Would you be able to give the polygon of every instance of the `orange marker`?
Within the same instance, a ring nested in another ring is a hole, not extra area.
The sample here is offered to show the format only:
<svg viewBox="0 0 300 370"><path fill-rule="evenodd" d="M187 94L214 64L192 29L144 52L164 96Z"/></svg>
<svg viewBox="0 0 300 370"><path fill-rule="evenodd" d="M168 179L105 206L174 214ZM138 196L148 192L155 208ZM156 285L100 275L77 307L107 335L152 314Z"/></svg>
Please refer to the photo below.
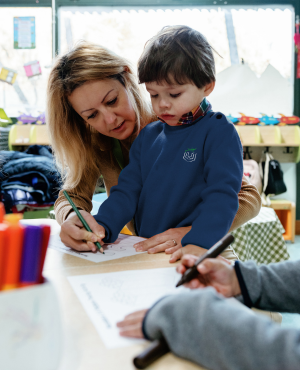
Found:
<svg viewBox="0 0 300 370"><path fill-rule="evenodd" d="M17 288L19 283L21 266L22 252L24 232L24 228L19 222L23 215L17 214L9 214L4 217L5 224L9 227L7 229L8 235L6 249L6 268L4 272L3 286L3 290L8 290Z"/></svg>
<svg viewBox="0 0 300 370"><path fill-rule="evenodd" d="M4 204L2 203L0 203L0 223L2 223L5 215L5 211Z"/></svg>
<svg viewBox="0 0 300 370"><path fill-rule="evenodd" d="M5 269L6 267L6 255L8 239L8 227L6 224L2 223L0 223L0 290L2 290L3 286Z"/></svg>

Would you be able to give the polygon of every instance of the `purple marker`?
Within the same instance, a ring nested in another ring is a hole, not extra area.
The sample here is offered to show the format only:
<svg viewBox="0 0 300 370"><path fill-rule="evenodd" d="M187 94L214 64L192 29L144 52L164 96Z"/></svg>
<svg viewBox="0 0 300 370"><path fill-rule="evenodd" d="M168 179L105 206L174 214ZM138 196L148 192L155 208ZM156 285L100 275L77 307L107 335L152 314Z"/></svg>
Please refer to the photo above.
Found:
<svg viewBox="0 0 300 370"><path fill-rule="evenodd" d="M36 226L26 225L24 235L23 247L21 268L20 285L22 287L34 284L36 283L38 278L39 268L41 253L42 231L42 227Z"/></svg>

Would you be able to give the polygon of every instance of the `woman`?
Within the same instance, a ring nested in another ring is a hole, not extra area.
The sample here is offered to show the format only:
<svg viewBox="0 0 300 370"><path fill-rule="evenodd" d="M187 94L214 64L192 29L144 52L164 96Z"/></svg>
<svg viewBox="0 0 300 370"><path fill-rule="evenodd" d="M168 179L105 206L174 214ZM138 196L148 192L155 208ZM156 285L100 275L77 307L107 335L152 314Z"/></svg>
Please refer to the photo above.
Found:
<svg viewBox="0 0 300 370"><path fill-rule="evenodd" d="M84 230L80 221L61 192L55 204L56 219L62 227L60 237L66 245L79 251L96 250L94 243L99 235L99 226L90 214L92 207L91 201L98 179L102 175L108 196L111 187L117 184L121 170L120 165L114 154L114 145L119 142L125 166L128 162L129 148L143 127L156 119L149 104L146 100L128 61L116 55L103 47L83 41L67 54L57 59L49 77L48 92L47 122L50 132L52 145L63 176L63 188L67 190L91 228L93 233ZM197 249L192 250L181 247L181 240L191 226L167 230L137 245L137 251L148 250L149 254L163 251L172 255L169 262L174 262L186 253L197 254ZM239 209L231 228L235 229L256 215L260 208L260 197L255 187L251 185L244 178L239 197ZM131 221L127 227L134 235L134 225ZM235 258L234 253L230 252L228 258Z"/></svg>

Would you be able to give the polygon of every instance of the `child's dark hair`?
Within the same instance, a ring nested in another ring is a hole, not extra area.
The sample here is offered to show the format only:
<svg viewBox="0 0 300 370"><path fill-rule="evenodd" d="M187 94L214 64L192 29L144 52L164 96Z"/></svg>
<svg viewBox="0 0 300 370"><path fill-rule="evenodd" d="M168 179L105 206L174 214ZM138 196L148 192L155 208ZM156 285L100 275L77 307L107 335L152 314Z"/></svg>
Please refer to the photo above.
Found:
<svg viewBox="0 0 300 370"><path fill-rule="evenodd" d="M155 81L160 82L165 81L169 84L175 83L182 84L192 82L200 89L211 82L215 81L215 64L213 54L213 49L203 35L199 32L187 26L168 26L163 28L160 32L149 40L146 44L143 52L138 62L138 77L140 83L151 82Z"/></svg>

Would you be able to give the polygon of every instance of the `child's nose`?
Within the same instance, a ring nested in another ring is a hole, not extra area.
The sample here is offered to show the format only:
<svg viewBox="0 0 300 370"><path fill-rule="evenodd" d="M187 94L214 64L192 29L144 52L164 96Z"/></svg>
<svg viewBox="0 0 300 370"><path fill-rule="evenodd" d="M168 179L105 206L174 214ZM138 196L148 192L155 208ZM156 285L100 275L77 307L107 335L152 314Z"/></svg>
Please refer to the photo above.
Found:
<svg viewBox="0 0 300 370"><path fill-rule="evenodd" d="M161 99L159 103L160 108L166 108L170 107L170 102L166 99Z"/></svg>

